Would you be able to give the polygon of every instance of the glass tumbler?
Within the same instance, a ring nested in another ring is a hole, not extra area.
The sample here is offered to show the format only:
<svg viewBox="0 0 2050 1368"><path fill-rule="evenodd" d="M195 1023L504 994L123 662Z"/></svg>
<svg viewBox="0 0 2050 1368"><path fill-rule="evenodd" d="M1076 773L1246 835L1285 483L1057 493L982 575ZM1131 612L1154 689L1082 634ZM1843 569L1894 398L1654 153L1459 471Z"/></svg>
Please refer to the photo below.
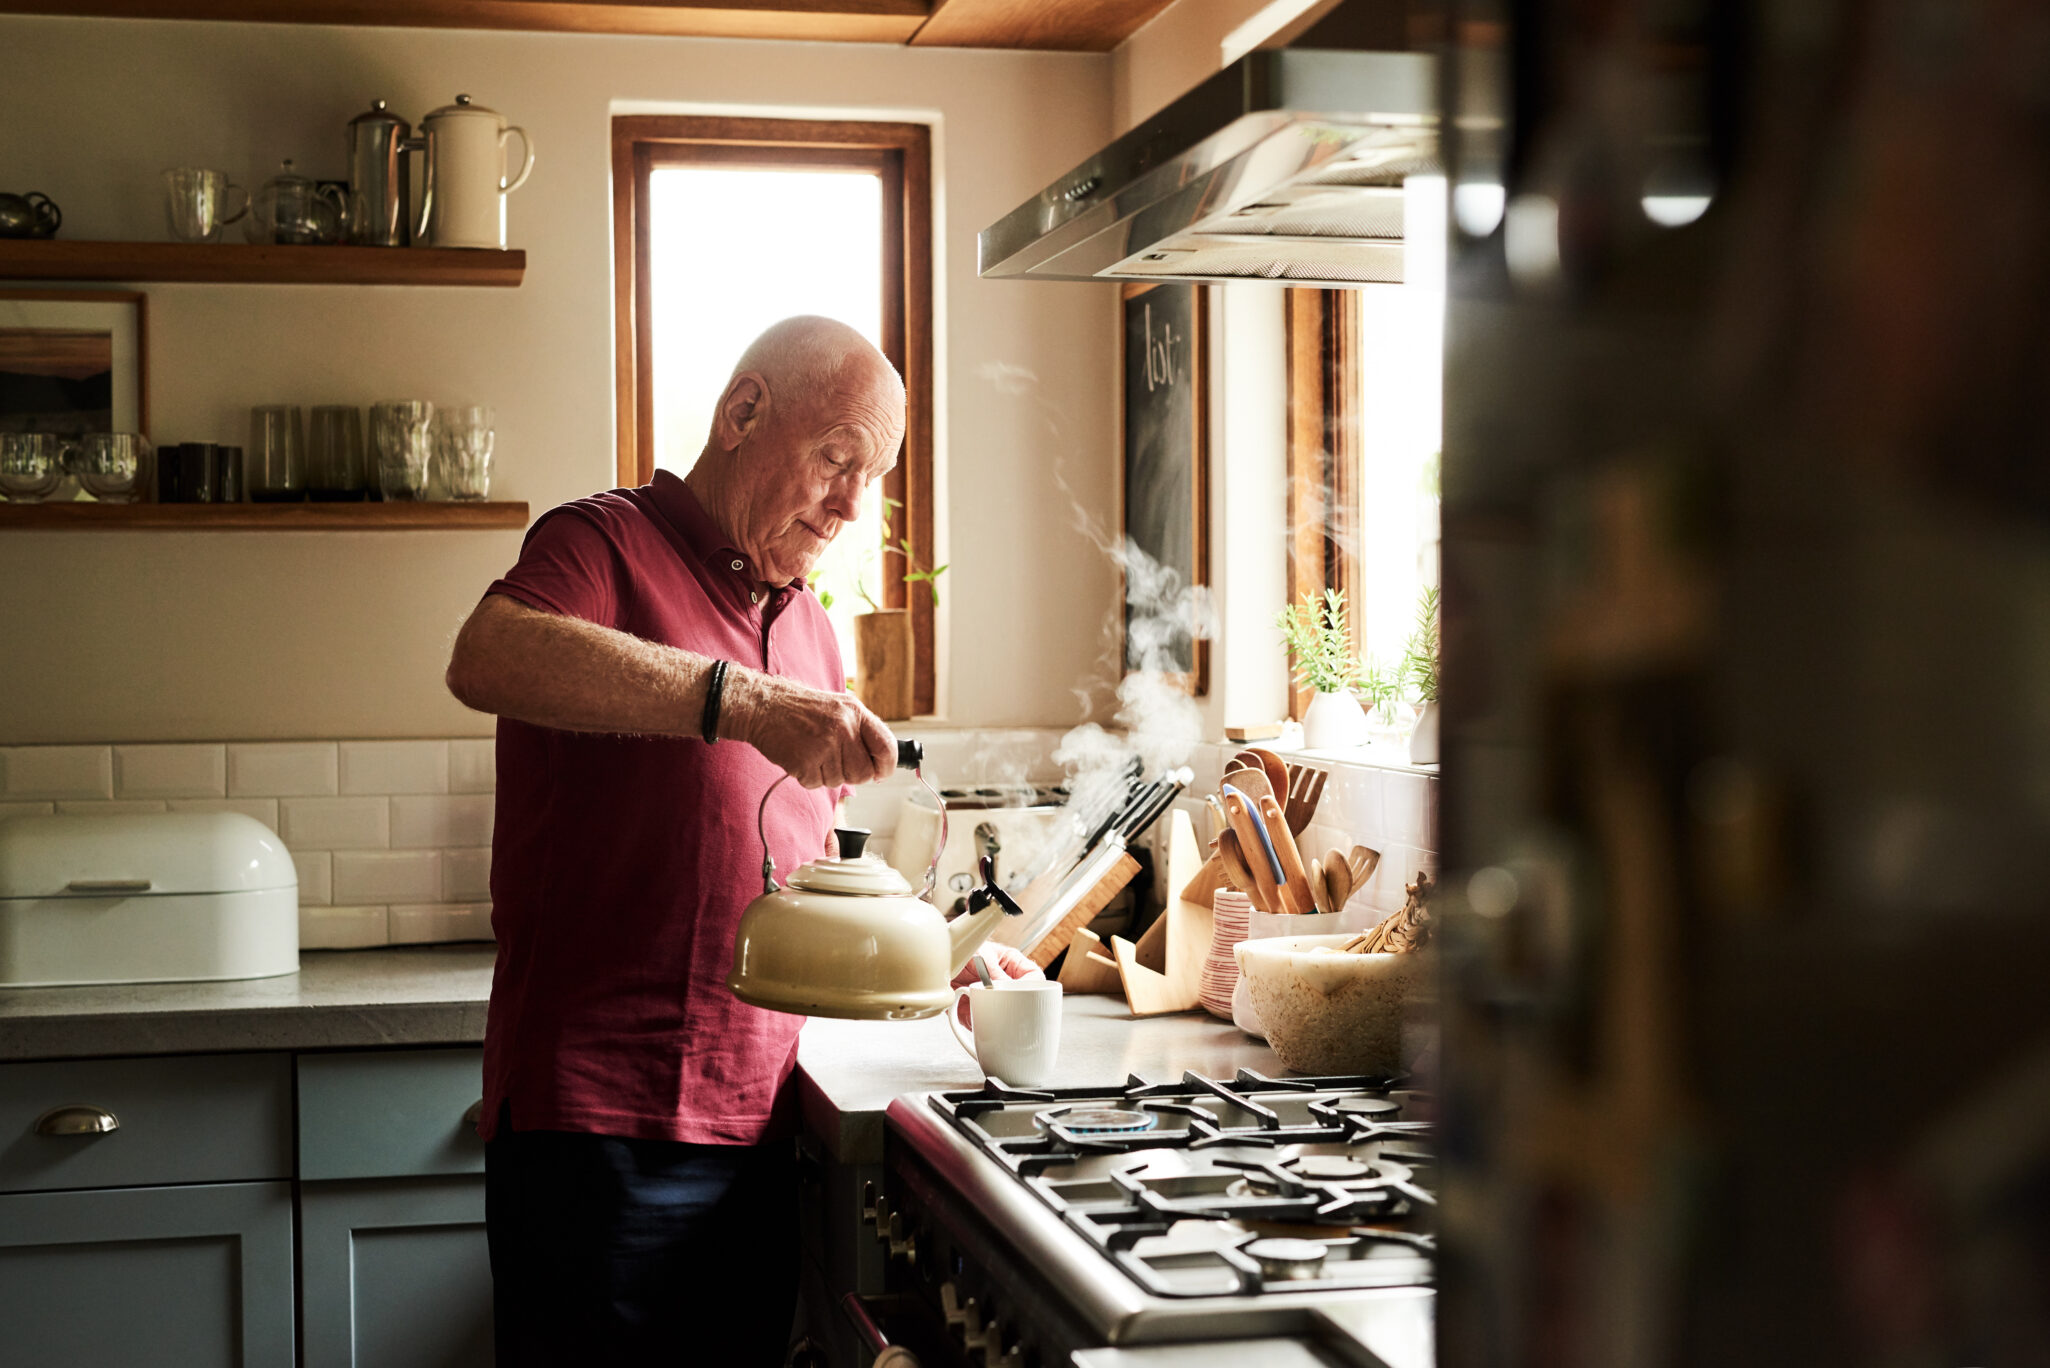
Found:
<svg viewBox="0 0 2050 1368"><path fill-rule="evenodd" d="M440 409L434 420L436 455L440 476L452 501L473 501L488 498L492 454L495 440L492 409L487 406L473 405Z"/></svg>
<svg viewBox="0 0 2050 1368"><path fill-rule="evenodd" d="M99 502L116 503L136 502L143 497L151 477L152 445L139 433L97 433L81 437L68 454L68 466L86 492Z"/></svg>
<svg viewBox="0 0 2050 1368"><path fill-rule="evenodd" d="M13 502L39 502L49 497L64 480L66 473L66 455L63 441L52 433L0 433L0 494Z"/></svg>
<svg viewBox="0 0 2050 1368"><path fill-rule="evenodd" d="M211 243L217 240L223 228L242 219L249 210L249 196L242 187L231 182L226 174L220 171L195 168L178 168L164 172L167 216L172 237L181 242ZM231 199L240 196L240 207L230 209Z"/></svg>
<svg viewBox="0 0 2050 1368"><path fill-rule="evenodd" d="M367 494L361 410L353 406L316 406L310 410L307 453L307 488L314 501L361 501Z"/></svg>
<svg viewBox="0 0 2050 1368"><path fill-rule="evenodd" d="M260 502L299 501L305 496L305 455L303 419L299 406L267 405L251 409L251 434L246 463L247 487L252 500Z"/></svg>
<svg viewBox="0 0 2050 1368"><path fill-rule="evenodd" d="M431 428L435 406L424 400L384 401L372 406L371 421L379 489L387 501L418 501L425 498L433 443Z"/></svg>

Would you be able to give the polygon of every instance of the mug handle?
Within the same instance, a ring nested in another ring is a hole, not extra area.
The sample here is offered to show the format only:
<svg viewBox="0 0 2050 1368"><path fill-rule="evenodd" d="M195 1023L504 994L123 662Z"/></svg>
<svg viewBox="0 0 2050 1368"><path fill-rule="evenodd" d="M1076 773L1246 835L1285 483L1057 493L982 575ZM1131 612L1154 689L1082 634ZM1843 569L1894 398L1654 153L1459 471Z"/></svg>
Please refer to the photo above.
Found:
<svg viewBox="0 0 2050 1368"><path fill-rule="evenodd" d="M62 224L62 211L48 196L36 191L31 191L24 198L31 203L36 222L40 226L47 222L47 231L53 235Z"/></svg>
<svg viewBox="0 0 2050 1368"><path fill-rule="evenodd" d="M234 213L220 220L220 226L225 227L241 220L249 212L250 198L247 190L230 181L226 187L229 194L241 194L243 203Z"/></svg>
<svg viewBox="0 0 2050 1368"><path fill-rule="evenodd" d="M971 1035L963 1030L959 1018L959 1011L962 1000L970 990L968 985L955 990L954 998L949 1004L946 1015L950 1029L957 1041L976 1063L980 1068L980 1060Z"/></svg>
<svg viewBox="0 0 2050 1368"><path fill-rule="evenodd" d="M530 137L524 128L517 126L509 126L500 136L501 146L508 136L517 133L523 142L524 158L520 171L508 182L503 182L500 187L501 193L509 194L522 186L530 174L533 167L535 155L533 145Z"/></svg>

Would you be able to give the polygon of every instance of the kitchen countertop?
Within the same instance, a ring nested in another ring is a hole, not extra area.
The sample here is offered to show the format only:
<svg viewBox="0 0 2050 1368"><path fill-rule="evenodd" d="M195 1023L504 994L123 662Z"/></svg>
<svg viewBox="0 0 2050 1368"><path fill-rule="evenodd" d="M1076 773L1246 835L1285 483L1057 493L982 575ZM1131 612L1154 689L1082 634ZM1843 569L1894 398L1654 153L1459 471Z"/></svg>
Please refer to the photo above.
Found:
<svg viewBox="0 0 2050 1368"><path fill-rule="evenodd" d="M303 951L298 974L248 980L0 990L0 1059L50 1059L133 1055L481 1043L495 950L484 944L349 951Z"/></svg>
<svg viewBox="0 0 2050 1368"><path fill-rule="evenodd" d="M474 1044L482 1042L494 949L481 945L303 952L300 973L272 978L236 981L0 990L0 1061L243 1051ZM801 1036L799 1088L806 1122L845 1163L880 1162L884 1113L891 1099L904 1092L978 1087L982 1073L955 1041L942 1016L911 1022L810 1020ZM1088 994L1066 1000L1056 1086L1110 1085L1136 1073L1150 1081L1176 1080L1187 1069L1230 1078L1241 1067L1277 1074L1285 1072L1271 1049L1202 1012L1134 1020L1120 998Z"/></svg>

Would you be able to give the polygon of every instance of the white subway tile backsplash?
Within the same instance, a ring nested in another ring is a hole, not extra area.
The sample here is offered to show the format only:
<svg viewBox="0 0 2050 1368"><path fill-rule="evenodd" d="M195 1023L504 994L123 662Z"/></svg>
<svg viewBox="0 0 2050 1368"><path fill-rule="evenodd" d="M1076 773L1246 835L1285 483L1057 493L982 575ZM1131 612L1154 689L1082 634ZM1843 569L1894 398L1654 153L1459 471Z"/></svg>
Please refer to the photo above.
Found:
<svg viewBox="0 0 2050 1368"><path fill-rule="evenodd" d="M461 795L453 796L399 796L391 799L391 843L394 848L407 849L489 845L491 838L495 798L491 795Z"/></svg>
<svg viewBox="0 0 2050 1368"><path fill-rule="evenodd" d="M451 739L448 743L448 792L461 794L494 792L496 787L495 756L496 741L492 738Z"/></svg>
<svg viewBox="0 0 2050 1368"><path fill-rule="evenodd" d="M490 923L491 905L486 903L467 905L395 905L390 908L390 943L401 944L458 941L489 941L494 939Z"/></svg>
<svg viewBox="0 0 2050 1368"><path fill-rule="evenodd" d="M339 793L347 795L443 794L449 792L449 742L439 741L383 741L343 742L339 744Z"/></svg>
<svg viewBox="0 0 2050 1368"><path fill-rule="evenodd" d="M92 800L88 801L61 801L56 804L56 809L60 814L101 816L164 813L168 805L162 800Z"/></svg>
<svg viewBox="0 0 2050 1368"><path fill-rule="evenodd" d="M333 897L344 903L427 903L441 896L440 852L432 850L403 851L338 851L333 856Z"/></svg>
<svg viewBox="0 0 2050 1368"><path fill-rule="evenodd" d="M355 949L389 944L389 919L385 906L318 907L302 905L299 911L300 946L302 950L317 949Z"/></svg>
<svg viewBox="0 0 2050 1368"><path fill-rule="evenodd" d="M176 812L238 812L258 820L275 832L279 830L279 800L272 798L213 798L209 799L173 799L169 801L169 810Z"/></svg>
<svg viewBox="0 0 2050 1368"><path fill-rule="evenodd" d="M300 905L326 905L332 903L332 854L326 851L300 852L291 852L296 867L298 880L298 896Z"/></svg>
<svg viewBox="0 0 2050 1368"><path fill-rule="evenodd" d="M1386 822L1390 842L1420 848L1428 846L1432 797L1432 781L1425 776L1390 771L1382 774L1382 792L1386 810Z"/></svg>
<svg viewBox="0 0 2050 1368"><path fill-rule="evenodd" d="M114 796L126 799L177 799L223 797L226 792L226 747L218 744L179 745L113 746L112 751Z"/></svg>
<svg viewBox="0 0 2050 1368"><path fill-rule="evenodd" d="M54 813L54 804L50 802L0 802L0 819L16 816L46 816Z"/></svg>
<svg viewBox="0 0 2050 1368"><path fill-rule="evenodd" d="M112 796L112 760L110 746L23 746L0 748L0 798L20 800L106 799Z"/></svg>
<svg viewBox="0 0 2050 1368"><path fill-rule="evenodd" d="M452 904L490 899L489 879L491 852L489 848L446 849L442 853L442 897Z"/></svg>
<svg viewBox="0 0 2050 1368"><path fill-rule="evenodd" d="M337 797L329 798L287 798L281 801L279 835L291 849L330 850L384 849L390 845L389 799L372 797Z"/></svg>
<svg viewBox="0 0 2050 1368"><path fill-rule="evenodd" d="M338 791L338 769L337 746L332 742L290 742L286 743L237 743L227 746L227 794L234 797L295 797L335 795Z"/></svg>

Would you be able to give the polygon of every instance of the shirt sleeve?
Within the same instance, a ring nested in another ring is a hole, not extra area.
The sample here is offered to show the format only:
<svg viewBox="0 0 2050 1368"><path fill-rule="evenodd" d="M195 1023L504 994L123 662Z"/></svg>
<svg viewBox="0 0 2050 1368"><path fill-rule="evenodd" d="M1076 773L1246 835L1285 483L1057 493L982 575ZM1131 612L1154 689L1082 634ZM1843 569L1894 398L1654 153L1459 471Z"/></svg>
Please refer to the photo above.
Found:
<svg viewBox="0 0 2050 1368"><path fill-rule="evenodd" d="M622 599L623 561L604 530L572 508L558 508L545 515L528 533L517 564L487 589L486 594L503 594L540 610L576 618L609 627L617 627Z"/></svg>

